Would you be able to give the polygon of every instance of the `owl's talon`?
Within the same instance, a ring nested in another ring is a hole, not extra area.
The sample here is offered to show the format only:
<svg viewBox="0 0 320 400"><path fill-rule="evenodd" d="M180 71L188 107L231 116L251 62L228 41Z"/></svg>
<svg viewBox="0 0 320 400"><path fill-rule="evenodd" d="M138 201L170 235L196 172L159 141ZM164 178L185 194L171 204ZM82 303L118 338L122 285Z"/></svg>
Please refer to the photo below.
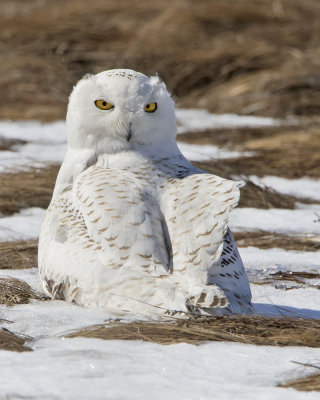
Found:
<svg viewBox="0 0 320 400"><path fill-rule="evenodd" d="M214 285L210 285L203 288L199 294L190 296L186 301L186 306L188 310L192 309L194 313L195 308L201 309L205 308L209 309L216 308L225 308L228 304L228 300L224 293L218 286Z"/></svg>

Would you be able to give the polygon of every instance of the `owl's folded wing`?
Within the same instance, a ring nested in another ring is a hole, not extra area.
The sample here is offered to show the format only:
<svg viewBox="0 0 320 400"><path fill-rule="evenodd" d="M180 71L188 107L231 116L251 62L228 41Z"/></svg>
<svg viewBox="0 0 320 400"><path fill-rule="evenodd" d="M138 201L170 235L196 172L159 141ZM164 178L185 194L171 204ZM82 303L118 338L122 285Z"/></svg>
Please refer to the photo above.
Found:
<svg viewBox="0 0 320 400"><path fill-rule="evenodd" d="M73 193L75 201L81 211L91 239L100 245L103 252L101 256L110 261L111 264L120 266L124 265L143 268L163 272L169 269L168 253L162 228L159 207L157 202L144 188L144 183L128 171L122 170L120 174L116 169L102 168L93 166L81 174L74 183Z"/></svg>
<svg viewBox="0 0 320 400"><path fill-rule="evenodd" d="M213 263L219 259L222 251L224 236L227 230L230 211L237 205L239 198L239 187L242 183L221 178L214 175L201 173L187 176L181 179L172 179L161 197L161 206L168 228L168 234L172 249L172 259L173 265L176 270L192 267L196 267L202 270L209 270Z"/></svg>

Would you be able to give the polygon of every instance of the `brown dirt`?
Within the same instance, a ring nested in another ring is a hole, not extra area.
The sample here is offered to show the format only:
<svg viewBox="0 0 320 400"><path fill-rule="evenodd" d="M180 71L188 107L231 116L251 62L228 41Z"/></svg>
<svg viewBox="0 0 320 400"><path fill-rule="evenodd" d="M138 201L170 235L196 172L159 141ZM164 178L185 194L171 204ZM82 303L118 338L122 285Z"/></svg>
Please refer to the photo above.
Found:
<svg viewBox="0 0 320 400"><path fill-rule="evenodd" d="M252 246L257 247L262 249L275 248L275 247L280 248L287 250L312 251L320 251L320 237L309 237L293 235L289 235L271 234L267 232L261 231L255 231L253 232L235 232L233 233L239 247L245 247Z"/></svg>
<svg viewBox="0 0 320 400"><path fill-rule="evenodd" d="M51 199L52 193L59 168L58 166L50 166L42 169L25 172L4 174L0 174L0 185L1 189L0 196L0 213L7 215L17 212L21 209L29 207L38 207L47 208Z"/></svg>
<svg viewBox="0 0 320 400"><path fill-rule="evenodd" d="M283 384L279 385L279 387L288 388L293 388L299 391L320 391L320 374L314 374L303 378L292 380Z"/></svg>
<svg viewBox="0 0 320 400"><path fill-rule="evenodd" d="M13 334L13 333L5 329L0 329L0 350L13 351L17 352L32 351L32 349L28 347L25 346L25 342L30 339L28 338L27 338Z"/></svg>
<svg viewBox="0 0 320 400"><path fill-rule="evenodd" d="M0 269L17 269L34 268L38 266L37 260L38 242L37 240L30 240L28 241L0 242Z"/></svg>
<svg viewBox="0 0 320 400"><path fill-rule="evenodd" d="M23 119L27 118L54 119L64 117L67 97L74 83L85 73L120 67L137 69L149 74L158 71L177 96L181 105L191 107L203 107L215 112L231 112L274 116L297 115L318 115L320 110L319 45L318 47L320 8L319 0L262 0L253 2L249 0L204 0L197 2L190 0L172 0L169 6L166 0L152 2L145 0L97 0L89 5L86 0L49 0L42 2L35 0L3 0L1 4L0 65L0 91L7 94L0 99L0 118Z"/></svg>
<svg viewBox="0 0 320 400"><path fill-rule="evenodd" d="M30 300L34 299L37 300L43 300L48 299L46 296L33 290L27 283L21 280L15 278L5 277L0 277L0 304L3 304L7 306L12 306L18 304L28 304Z"/></svg>
<svg viewBox="0 0 320 400"><path fill-rule="evenodd" d="M187 320L177 320L172 323L150 323L146 322L116 323L105 325L99 325L91 327L72 333L67 337L79 337L98 338L108 340L141 340L165 344L179 343L184 342L194 344L198 344L210 341L227 341L259 345L297 346L320 347L320 321L289 318L272 318L253 316L223 316L219 317L210 317L191 318Z"/></svg>

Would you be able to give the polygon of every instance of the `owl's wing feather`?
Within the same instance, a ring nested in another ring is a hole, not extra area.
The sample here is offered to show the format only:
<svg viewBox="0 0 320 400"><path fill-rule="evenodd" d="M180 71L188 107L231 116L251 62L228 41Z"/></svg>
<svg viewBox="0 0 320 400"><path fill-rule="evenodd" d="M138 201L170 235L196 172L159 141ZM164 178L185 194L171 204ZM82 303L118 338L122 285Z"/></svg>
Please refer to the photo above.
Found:
<svg viewBox="0 0 320 400"><path fill-rule="evenodd" d="M115 169L103 168L93 166L83 172L75 182L73 189L73 194L75 201L82 213L91 239L98 243L111 264L122 266L123 265L137 267L141 266L147 270L162 273L169 270L168 254L161 223L161 212L157 203L145 182L130 171L124 170L120 172Z"/></svg>
<svg viewBox="0 0 320 400"><path fill-rule="evenodd" d="M225 235L223 243L223 249L220 258L217 263L210 268L208 276L208 283L217 285L224 291L228 298L230 311L234 313L250 313L253 309L251 303L251 292L247 275L243 264L234 238L230 229L228 229Z"/></svg>
<svg viewBox="0 0 320 400"><path fill-rule="evenodd" d="M183 270L189 266L193 267L197 267L203 270L209 270L210 266L219 259L223 245L223 239L227 229L229 214L232 209L237 205L239 198L239 190L237 182L221 178L214 175L201 173L187 176L182 179L171 179L169 184L163 194L161 206L165 217L172 247L172 256L174 268Z"/></svg>

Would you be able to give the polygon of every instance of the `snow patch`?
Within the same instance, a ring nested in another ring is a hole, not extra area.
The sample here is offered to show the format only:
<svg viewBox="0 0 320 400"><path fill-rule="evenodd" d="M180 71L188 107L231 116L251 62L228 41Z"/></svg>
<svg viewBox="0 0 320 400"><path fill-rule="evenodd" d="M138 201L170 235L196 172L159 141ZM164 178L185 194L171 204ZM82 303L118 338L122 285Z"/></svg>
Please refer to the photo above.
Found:
<svg viewBox="0 0 320 400"><path fill-rule="evenodd" d="M318 220L316 213L316 209L311 208L290 210L284 209L267 209L269 210L250 208L237 208L232 211L230 218L230 226L231 230L236 232L261 230L283 234L320 234L320 223Z"/></svg>
<svg viewBox="0 0 320 400"><path fill-rule="evenodd" d="M296 179L288 179L275 176L264 176L266 177L249 176L249 179L261 187L267 186L271 188L280 193L291 195L296 197L305 198L316 200L320 200L320 179L312 179L307 177Z"/></svg>
<svg viewBox="0 0 320 400"><path fill-rule="evenodd" d="M284 271L291 271L320 272L320 252L297 251L293 250L288 251L280 248L262 249L254 247L247 247L245 248L239 248L239 251L244 264L248 268L253 268L259 270L266 268L277 267L273 272ZM284 267L286 268L279 268Z"/></svg>
<svg viewBox="0 0 320 400"><path fill-rule="evenodd" d="M45 214L45 210L43 209L34 207L34 208L23 209L18 213L11 215L13 216L4 217L0 218L0 242L9 241L24 240L35 239L39 237L40 230L41 224Z"/></svg>
<svg viewBox="0 0 320 400"><path fill-rule="evenodd" d="M226 129L231 128L252 127L250 128L259 127L269 127L278 126L284 123L284 121L272 118L252 116L242 116L235 114L212 114L203 109L176 109L176 115L178 126L178 134L180 134L188 132L203 131L211 129Z"/></svg>
<svg viewBox="0 0 320 400"><path fill-rule="evenodd" d="M104 341L100 339L77 338L73 339L51 338L36 341L33 345L34 351L21 353L1 351L0 356L2 371L0 378L0 395L4 397L14 393L15 397L29 398L41 394L41 399L116 399L148 400L153 399L204 399L217 398L227 400L270 399L281 400L287 395L291 400L306 399L305 394L291 389L284 389L276 387L281 382L305 372L303 368L292 363L292 361L315 363L320 359L320 349L291 347L256 346L232 343L213 343L196 346L188 344L179 344L167 346L137 341ZM317 392L309 392L308 399L318 399Z"/></svg>
<svg viewBox="0 0 320 400"><path fill-rule="evenodd" d="M205 161L215 159L235 158L251 156L254 153L250 152L245 152L231 151L224 149L211 145L199 145L186 143L177 141L177 143L180 150L187 159L191 161Z"/></svg>

